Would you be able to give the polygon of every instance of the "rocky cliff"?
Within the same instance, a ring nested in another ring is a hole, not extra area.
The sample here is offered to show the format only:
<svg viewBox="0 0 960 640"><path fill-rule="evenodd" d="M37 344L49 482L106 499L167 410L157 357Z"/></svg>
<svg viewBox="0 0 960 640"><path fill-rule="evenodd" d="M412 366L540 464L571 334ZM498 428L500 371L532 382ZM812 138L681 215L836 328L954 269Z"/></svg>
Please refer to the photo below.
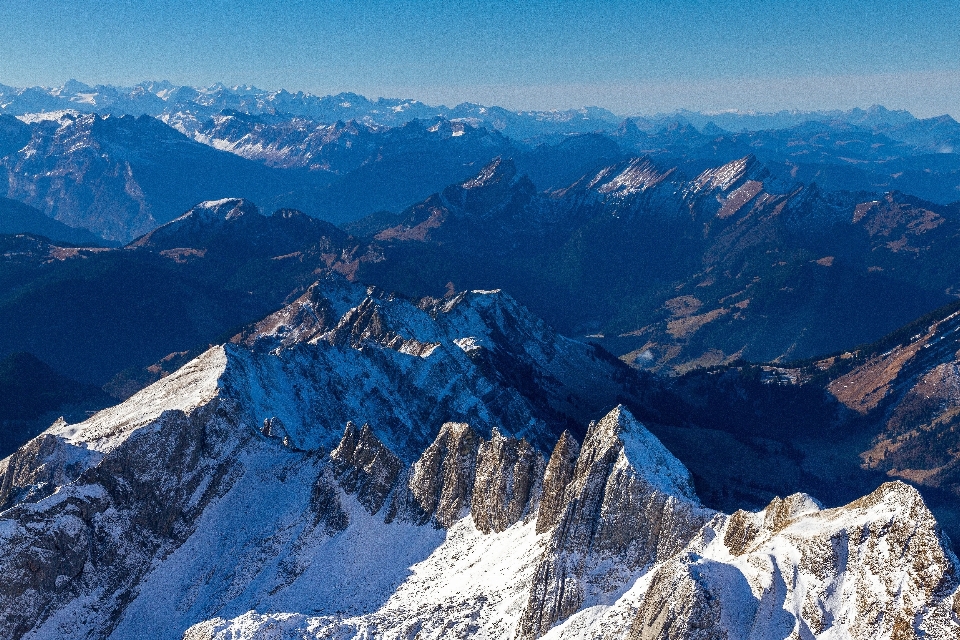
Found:
<svg viewBox="0 0 960 640"><path fill-rule="evenodd" d="M337 638L560 637L633 638L900 637L957 635L957 561L918 493L894 482L847 506L825 510L806 495L779 499L760 512L719 513L701 507L689 472L627 409L608 398L586 397L587 379L618 372L590 347L560 338L501 292L474 292L415 303L337 281L317 284L307 295L225 346L218 346L120 404L76 425L60 421L0 465L4 510L0 512L0 636L15 638ZM600 401L615 407L584 430L575 422Z"/></svg>

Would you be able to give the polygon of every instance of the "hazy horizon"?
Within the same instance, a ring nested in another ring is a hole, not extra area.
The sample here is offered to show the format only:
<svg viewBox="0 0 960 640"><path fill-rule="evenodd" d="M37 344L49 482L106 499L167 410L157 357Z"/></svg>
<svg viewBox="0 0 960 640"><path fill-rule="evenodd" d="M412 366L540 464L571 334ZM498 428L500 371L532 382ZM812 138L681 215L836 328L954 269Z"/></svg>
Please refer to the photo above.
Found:
<svg viewBox="0 0 960 640"><path fill-rule="evenodd" d="M290 1L216 0L200 3L160 0L147 8L136 3L89 0L52 0L32 6L8 4L0 8L0 56L4 61L4 82L13 86L55 85L73 77L91 84L134 84L145 78L167 78L180 85L245 84L324 95L350 91L365 95L394 95L434 104L473 102L523 110L560 109L594 104L622 114L669 112L683 108L699 111L831 110L879 104L923 117L960 114L960 16L954 3L940 0L912 6L894 0L796 5L784 0L728 2L703 0L600 2L459 2L364 0L355 3Z"/></svg>
<svg viewBox="0 0 960 640"><path fill-rule="evenodd" d="M348 89L324 93L289 87L264 87L247 83L231 84L218 81L207 84L193 84L173 82L167 79L145 79L134 83L86 82L82 79L72 78L52 84L35 84L17 85L0 79L0 86L6 86L16 90L37 89L55 91L63 89L68 83L76 82L94 89L99 86L120 89L128 89L147 84L169 83L174 86L187 86L200 90L223 86L231 90L246 89L268 92L286 91L293 94L300 92L318 97L334 96L342 94L355 94L372 101L380 99L391 100L412 100L432 107L453 108L462 104L475 104L487 107L500 107L519 112L532 111L559 111L592 108L604 109L619 117L665 117L684 112L694 112L705 116L733 114L748 116L769 116L786 113L799 114L812 114L850 111L854 109L868 110L875 107L881 107L893 111L906 111L919 119L947 115L954 117L960 110L920 112L877 101L838 101L836 106L816 106L812 103L807 106L779 107L772 103L756 107L718 107L695 108L679 103L671 108L638 110L621 109L598 103L574 103L556 91L556 104L545 106L529 106L510 99L503 103L495 100L463 99L433 99L380 91L366 92ZM809 82L823 82L823 79L803 79ZM688 86L687 92L696 91L696 86Z"/></svg>

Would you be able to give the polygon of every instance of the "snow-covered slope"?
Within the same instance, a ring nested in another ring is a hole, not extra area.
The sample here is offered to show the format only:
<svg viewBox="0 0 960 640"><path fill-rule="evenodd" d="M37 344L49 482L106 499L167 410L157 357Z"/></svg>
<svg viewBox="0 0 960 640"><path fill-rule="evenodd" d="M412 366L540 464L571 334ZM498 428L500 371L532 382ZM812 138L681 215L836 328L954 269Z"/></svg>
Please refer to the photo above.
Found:
<svg viewBox="0 0 960 640"><path fill-rule="evenodd" d="M683 468L671 457L645 467L633 465L628 441L653 437L623 409L618 407L593 428L576 461L577 472L561 492L565 516L539 533L545 505L501 531L482 531L477 524L485 514L474 493L473 509L447 528L428 555L409 567L410 574L381 602L362 612L329 609L322 589L308 595L316 609L274 609L274 601L232 617L219 615L191 627L184 637L194 640L249 638L631 638L957 638L955 560L916 491L901 483L889 483L862 499L840 508L824 510L809 496L799 494L776 500L760 513L717 514L697 507L692 494L664 494L653 488ZM605 457L605 451L617 451L614 464L592 478L588 470ZM395 560L398 547L386 542L377 557ZM572 514L592 510L591 519L581 521L580 536ZM349 580L350 571L327 573L329 581ZM557 487L547 482L540 488L542 500ZM349 538L353 522L339 535ZM647 492L629 490L645 484ZM394 523L398 536L405 525Z"/></svg>
<svg viewBox="0 0 960 640"><path fill-rule="evenodd" d="M319 282L297 301L120 404L73 426L61 421L0 464L0 636L15 638L540 638L899 637L956 635L956 560L917 493L897 482L845 507L822 511L811 497L791 496L758 513L720 514L700 506L689 471L614 397L631 393L618 383L624 370L588 346L561 338L503 293L478 291L413 303L333 279ZM616 407L583 431L584 414L600 415L597 406Z"/></svg>

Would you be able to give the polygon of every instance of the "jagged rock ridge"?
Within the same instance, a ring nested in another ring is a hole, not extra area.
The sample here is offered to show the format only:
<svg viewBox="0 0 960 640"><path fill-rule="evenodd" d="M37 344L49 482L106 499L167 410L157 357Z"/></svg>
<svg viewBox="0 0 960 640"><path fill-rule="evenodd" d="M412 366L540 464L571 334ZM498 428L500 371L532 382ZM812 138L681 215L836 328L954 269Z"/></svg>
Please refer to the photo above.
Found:
<svg viewBox="0 0 960 640"><path fill-rule="evenodd" d="M254 638L268 632L279 637L611 637L666 638L737 637L745 629L799 634L849 631L856 638L888 637L895 633L956 634L957 560L920 497L908 486L895 482L848 506L824 511L803 495L776 502L763 512L726 515L700 507L689 472L621 405L588 427L579 446L569 411L574 369L582 376L610 375L608 360L592 360L592 348L558 338L502 293L474 292L415 304L331 280L228 345L217 347L119 405L74 426L62 421L0 465L0 483L10 504L0 514L1 632L8 637L138 638ZM510 362L544 388L519 389Z"/></svg>
<svg viewBox="0 0 960 640"><path fill-rule="evenodd" d="M470 287L503 286L564 332L591 336L635 366L679 372L746 359L760 362L810 357L872 340L947 301L955 279L942 270L954 264L957 205L937 205L899 192L831 191L776 174L776 168L751 153L724 163L677 165L674 158L645 155L629 157L590 170L567 187L542 192L511 158L497 158L471 179L433 195L377 228L374 238L384 259L359 264L356 277L391 289L422 292L439 291L447 281ZM890 306L891 296L903 302Z"/></svg>
<svg viewBox="0 0 960 640"><path fill-rule="evenodd" d="M498 511L488 501L508 498L506 491L493 492L448 527L447 538L379 608L363 615L343 617L251 611L232 619L215 618L191 627L185 638L254 638L270 629L281 637L419 637L616 638L742 638L803 637L842 632L854 638L921 636L954 637L960 630L953 604L957 592L956 559L916 491L901 483L889 483L862 499L838 509L823 510L810 496L798 494L774 501L760 513L738 512L730 516L699 508L692 493L662 494L658 489L677 479L678 462L661 456L664 465L633 466L624 441L640 437L658 454L656 440L621 407L593 426L577 460L578 472L562 490L566 521L537 536L534 513L497 532L480 529ZM489 476L473 456L476 441L466 425L449 424L418 463L420 479L437 496L420 518L463 509L465 480L473 477L473 496L490 487ZM497 434L478 445L488 451L488 463L503 465L516 459L504 437ZM592 509L594 531L572 524L573 516ZM461 474L451 485L450 467ZM616 463L603 462L614 449ZM556 448L562 458L570 443ZM656 545L644 545L644 532ZM628 519L640 530L630 532ZM591 482L590 469L600 478ZM344 440L356 437L348 429Z"/></svg>

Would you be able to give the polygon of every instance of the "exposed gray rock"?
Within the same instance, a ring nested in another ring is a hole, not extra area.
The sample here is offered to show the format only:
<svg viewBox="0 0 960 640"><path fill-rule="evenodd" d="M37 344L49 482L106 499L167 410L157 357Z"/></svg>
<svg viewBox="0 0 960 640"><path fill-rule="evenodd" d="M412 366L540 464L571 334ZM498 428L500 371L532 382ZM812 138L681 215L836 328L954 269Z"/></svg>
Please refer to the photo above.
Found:
<svg viewBox="0 0 960 640"><path fill-rule="evenodd" d="M542 452L551 450L563 429L585 425L587 416L607 410L616 397L636 398L636 391L618 362L599 357L595 348L559 336L503 292L464 292L450 299L411 301L329 278L222 349L229 360L222 390L250 412L246 419L261 424L266 417L279 417L294 446L307 451L336 448L347 420L370 424L378 439L407 466L413 463L436 437L439 425L448 421L467 422L485 436L496 426L505 436L522 437Z"/></svg>
<svg viewBox="0 0 960 640"><path fill-rule="evenodd" d="M275 348L277 344L287 348L298 342L305 342L331 329L340 319L335 304L330 298L351 297L350 287L336 277L328 276L322 280L310 286L306 292L296 300L232 338L232 342L244 344L249 347L256 347L258 342L262 341Z"/></svg>
<svg viewBox="0 0 960 640"><path fill-rule="evenodd" d="M689 472L621 406L590 427L581 448L568 432L554 444L552 433L569 422L548 421L575 381L602 371L579 346L524 320L515 303L497 294L471 293L425 308L381 296L362 306L351 291L342 291L317 308L308 297L262 326L268 333L213 350L147 389L78 425L59 424L0 465L0 492L13 506L0 514L0 637L157 638L172 640L191 627L211 638L515 637L604 638L807 638L837 631L856 639L957 636L957 561L917 492L894 482L847 507L826 510L802 494L775 500L761 513L718 514L700 507ZM352 315L337 346L330 319ZM546 465L539 452L547 437L554 451ZM359 416L373 425L358 429L346 416ZM527 404L548 395L547 405Z"/></svg>
<svg viewBox="0 0 960 640"><path fill-rule="evenodd" d="M148 428L136 433L103 458L99 465L85 469L78 478L38 504L20 504L2 513L0 533L0 573L4 578L0 596L0 637L18 638L64 609L74 609L74 614L89 619L84 637L107 637L140 578L150 567L152 557L165 548L173 548L186 537L198 516L214 496L224 493L231 483L231 456L241 444L232 413L215 403L186 416L182 411L166 411ZM64 636L73 632L64 627Z"/></svg>
<svg viewBox="0 0 960 640"><path fill-rule="evenodd" d="M580 609L587 600L618 591L636 570L676 554L693 538L711 513L699 507L688 472L624 407L618 407L598 422L590 425L570 482L564 492L564 502L548 544L537 567L529 599L520 624L519 638L538 638L554 625Z"/></svg>
<svg viewBox="0 0 960 640"><path fill-rule="evenodd" d="M352 422L348 422L340 443L331 453L334 471L340 485L349 494L356 494L358 500L371 514L375 514L381 509L394 486L402 469L402 463L376 437L367 423L359 430Z"/></svg>
<svg viewBox="0 0 960 640"><path fill-rule="evenodd" d="M264 418L261 432L264 436L281 440L282 441L288 438L289 436L283 423L280 418L276 417Z"/></svg>
<svg viewBox="0 0 960 640"><path fill-rule="evenodd" d="M398 518L421 524L432 521L437 527L448 527L464 515L465 510L471 502L480 438L467 423L445 423L435 440L412 466L406 474L406 488L397 494L387 515L387 523Z"/></svg>
<svg viewBox="0 0 960 640"><path fill-rule="evenodd" d="M656 573L641 605L641 609L630 628L628 640L727 640L731 637L721 623L721 604L717 594L711 592L704 578L702 568L694 563L696 559L682 554L670 560Z"/></svg>
<svg viewBox="0 0 960 640"><path fill-rule="evenodd" d="M333 345L361 348L364 343L375 343L385 347L416 356L428 354L440 344L436 342L424 342L411 337L405 337L392 329L384 316L380 306L374 298L369 297L357 307L350 310L342 317L337 326L324 336Z"/></svg>
<svg viewBox="0 0 960 640"><path fill-rule="evenodd" d="M793 518L803 514L817 511L822 507L816 500L806 494L798 493L783 498L775 497L762 513L764 518L759 519L756 513L739 510L732 514L726 524L723 542L733 555L738 556L748 551L757 540L778 532L790 523Z"/></svg>
<svg viewBox="0 0 960 640"><path fill-rule="evenodd" d="M327 474L322 473L318 477L313 487L310 502L310 512L312 516L312 528L318 528L326 535L332 535L346 529L350 522L349 517L340 502L336 484Z"/></svg>
<svg viewBox="0 0 960 640"><path fill-rule="evenodd" d="M539 496L545 465L543 458L527 441L504 437L494 428L491 440L482 442L478 453L471 511L475 526L484 533L501 532L522 519L535 509Z"/></svg>
<svg viewBox="0 0 960 640"><path fill-rule="evenodd" d="M711 640L725 638L818 637L832 628L841 627L845 637L874 638L958 637L954 599L957 588L956 561L933 517L914 488L893 481L851 504L822 511L814 501L801 493L773 501L764 511L753 513L739 511L731 516L717 516L688 548L658 568L631 624L630 640ZM732 555L740 559L736 564L722 561Z"/></svg>
<svg viewBox="0 0 960 640"><path fill-rule="evenodd" d="M538 512L536 528L537 533L542 533L554 527L559 520L564 504L564 494L567 486L572 479L580 449L579 445L574 437L568 431L564 431L557 443L547 465L543 482L543 489Z"/></svg>
<svg viewBox="0 0 960 640"><path fill-rule="evenodd" d="M100 458L100 454L69 443L55 435L44 433L30 441L13 454L0 462L0 511L8 508L14 504L24 502L36 502L77 477L84 470ZM62 423L62 418L54 426Z"/></svg>

